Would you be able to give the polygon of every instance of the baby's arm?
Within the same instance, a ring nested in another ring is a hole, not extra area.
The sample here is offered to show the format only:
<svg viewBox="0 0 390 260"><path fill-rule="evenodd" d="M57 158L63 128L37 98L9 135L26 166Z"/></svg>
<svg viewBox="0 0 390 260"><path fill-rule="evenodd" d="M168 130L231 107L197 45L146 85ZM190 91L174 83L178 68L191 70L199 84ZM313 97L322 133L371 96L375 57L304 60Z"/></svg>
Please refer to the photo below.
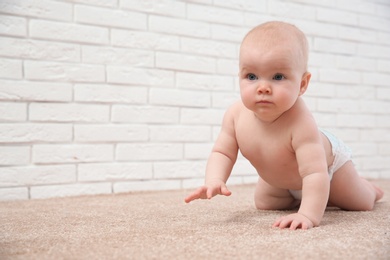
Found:
<svg viewBox="0 0 390 260"><path fill-rule="evenodd" d="M317 129L311 129L312 131L301 132L297 138L293 142L293 146L295 150L300 174L302 177L302 201L298 213L289 215L281 218L276 221L273 226L275 227L295 229L299 227L306 229L319 225L322 219L328 201L330 185L325 154L323 146Z"/></svg>
<svg viewBox="0 0 390 260"><path fill-rule="evenodd" d="M237 142L235 137L234 120L234 114L238 107L235 105L226 112L222 124L221 131L216 141L210 156L209 157L206 169L205 185L197 189L184 199L186 203L188 203L196 199L209 199L217 195L223 195L228 196L232 193L226 188L226 182L230 175L232 169L237 158L238 150Z"/></svg>

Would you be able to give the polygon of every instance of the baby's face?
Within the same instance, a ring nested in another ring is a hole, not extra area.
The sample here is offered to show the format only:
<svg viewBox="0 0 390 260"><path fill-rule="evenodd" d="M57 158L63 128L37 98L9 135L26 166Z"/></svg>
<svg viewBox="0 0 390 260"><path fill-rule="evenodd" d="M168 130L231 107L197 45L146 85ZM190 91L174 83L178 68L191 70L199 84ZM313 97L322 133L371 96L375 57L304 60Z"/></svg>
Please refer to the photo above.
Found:
<svg viewBox="0 0 390 260"><path fill-rule="evenodd" d="M305 65L294 44L282 42L273 44L267 43L261 43L248 40L241 45L239 74L241 98L246 107L254 112L258 117L267 121L276 119L284 112L291 108L299 96L303 93L301 90L301 84L302 78L306 71Z"/></svg>

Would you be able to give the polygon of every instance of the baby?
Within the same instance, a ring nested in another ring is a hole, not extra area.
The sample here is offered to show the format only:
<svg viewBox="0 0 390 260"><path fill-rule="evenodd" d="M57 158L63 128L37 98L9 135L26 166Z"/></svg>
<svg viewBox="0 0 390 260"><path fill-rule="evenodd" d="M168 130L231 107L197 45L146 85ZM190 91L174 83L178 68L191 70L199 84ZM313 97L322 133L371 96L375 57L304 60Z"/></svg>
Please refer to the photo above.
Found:
<svg viewBox="0 0 390 260"><path fill-rule="evenodd" d="M343 143L330 133L319 129L313 117L301 97L307 90L311 76L307 70L308 56L308 45L305 34L293 25L282 22L268 22L255 27L245 37L241 45L239 59L239 76L241 100L230 107L225 114L220 132L207 163L205 185L197 189L184 199L187 204L196 199L209 199L218 194L227 196L232 195L225 184L236 161L239 149L255 168L259 175L254 197L256 208L263 210L279 210L292 209L299 206L298 212L281 217L274 222L273 227L296 229L308 229L319 225L328 204L347 210L372 210L376 201L382 198L383 190L359 176L351 160L350 150Z"/></svg>

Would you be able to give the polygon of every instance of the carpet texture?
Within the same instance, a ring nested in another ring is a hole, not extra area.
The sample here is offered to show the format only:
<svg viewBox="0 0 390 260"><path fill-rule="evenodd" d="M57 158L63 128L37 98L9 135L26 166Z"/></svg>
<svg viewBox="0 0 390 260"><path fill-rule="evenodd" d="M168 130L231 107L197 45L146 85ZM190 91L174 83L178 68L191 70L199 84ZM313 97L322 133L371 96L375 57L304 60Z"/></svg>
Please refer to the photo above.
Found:
<svg viewBox="0 0 390 260"><path fill-rule="evenodd" d="M8 202L0 202L0 259L390 259L390 180L378 180L374 182L385 190L385 196L376 206L374 210L369 212L348 212L333 208L327 209L321 226L313 229L292 231L271 228L272 223L277 217L288 213L288 211L260 211L255 209L253 203L254 185L240 186L231 186L232 197L217 197L209 201L197 201L186 205L183 200L188 191L168 191L80 197Z"/></svg>

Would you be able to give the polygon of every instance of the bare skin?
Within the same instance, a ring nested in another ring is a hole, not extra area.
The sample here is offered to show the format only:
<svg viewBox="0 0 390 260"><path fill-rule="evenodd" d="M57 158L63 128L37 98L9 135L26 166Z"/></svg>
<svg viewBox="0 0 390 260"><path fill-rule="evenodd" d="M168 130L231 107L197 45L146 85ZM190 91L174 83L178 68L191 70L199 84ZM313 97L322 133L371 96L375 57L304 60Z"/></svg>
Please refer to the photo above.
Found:
<svg viewBox="0 0 390 260"><path fill-rule="evenodd" d="M329 180L328 168L333 162L332 148L328 140L318 129L316 122L301 98L309 85L311 74L306 71L307 56L304 36L296 27L282 23L272 23L265 26L256 28L247 35L242 44L240 52L240 86L241 100L228 109L225 114L220 133L209 158L206 170L205 185L197 189L184 199L187 204L196 199L210 199L217 195L231 196L226 184L238 155L238 149L248 159L258 172L259 178L255 191L255 204L258 209L267 210L293 209L299 205L299 212L281 217L274 222L273 227L296 229L298 228L307 229L320 225L326 207L328 203L346 210L372 210L376 201L383 197L383 191L369 182L359 177L356 170L350 160L334 173L332 181ZM302 190L302 200L296 200L288 190Z"/></svg>

